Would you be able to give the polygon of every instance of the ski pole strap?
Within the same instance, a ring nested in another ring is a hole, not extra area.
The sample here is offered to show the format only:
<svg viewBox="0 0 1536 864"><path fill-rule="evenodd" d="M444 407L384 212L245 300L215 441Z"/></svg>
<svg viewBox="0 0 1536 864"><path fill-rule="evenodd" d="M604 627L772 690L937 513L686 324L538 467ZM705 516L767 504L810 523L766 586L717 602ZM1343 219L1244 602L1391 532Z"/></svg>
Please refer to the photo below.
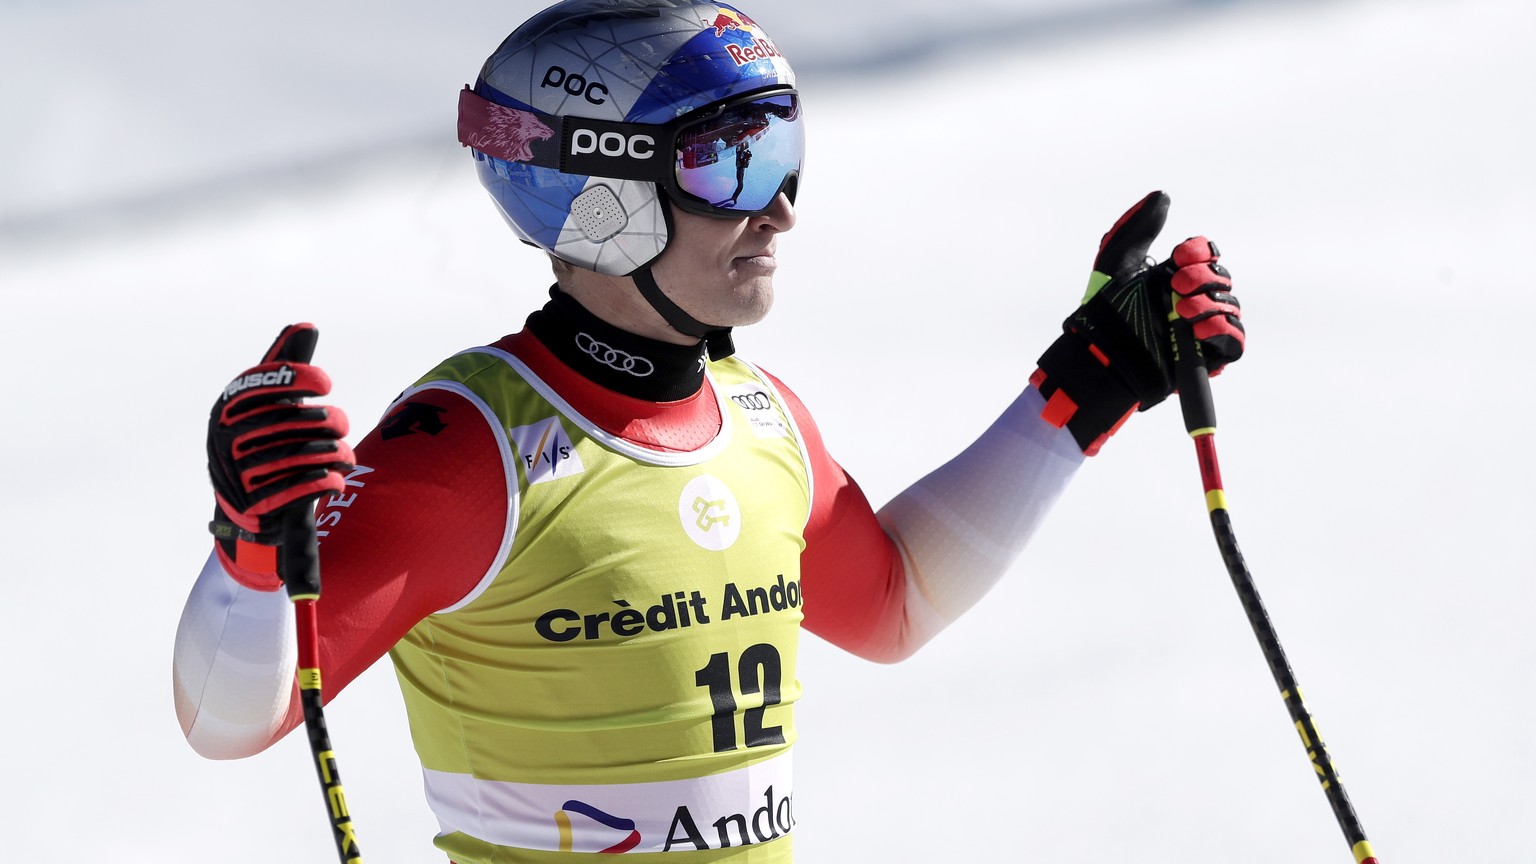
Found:
<svg viewBox="0 0 1536 864"><path fill-rule="evenodd" d="M270 532L260 533L248 531L222 516L221 512L216 512L215 518L208 525L209 532L217 541L240 542L276 546L280 541L282 536L277 532Z"/></svg>

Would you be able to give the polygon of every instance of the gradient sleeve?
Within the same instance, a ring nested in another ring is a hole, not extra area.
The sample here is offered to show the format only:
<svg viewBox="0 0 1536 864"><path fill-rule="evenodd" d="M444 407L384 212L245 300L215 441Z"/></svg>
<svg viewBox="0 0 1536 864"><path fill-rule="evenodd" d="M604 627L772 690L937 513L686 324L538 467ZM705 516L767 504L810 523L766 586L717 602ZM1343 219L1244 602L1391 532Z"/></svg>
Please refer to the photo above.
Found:
<svg viewBox="0 0 1536 864"><path fill-rule="evenodd" d="M344 493L321 502L316 520L321 542L322 593L317 605L324 693L328 701L384 654L421 619L468 596L496 566L509 537L509 476L496 425L476 399L448 390L429 388L402 397L356 449L358 465L348 476ZM302 723L302 710L296 694L293 614L284 593L253 590L235 582L211 555L188 598L177 633L173 669L176 709L184 732L195 750L210 758L239 758L259 752Z"/></svg>
<svg viewBox="0 0 1536 864"><path fill-rule="evenodd" d="M978 601L1012 565L1085 459L1070 434L1040 420L1043 397L1032 387L1023 392L971 446L893 498L876 514L853 479L832 459L804 405L778 381L810 451L815 491L802 560L802 589L806 597L805 626L810 631L861 657L891 663L909 656Z"/></svg>

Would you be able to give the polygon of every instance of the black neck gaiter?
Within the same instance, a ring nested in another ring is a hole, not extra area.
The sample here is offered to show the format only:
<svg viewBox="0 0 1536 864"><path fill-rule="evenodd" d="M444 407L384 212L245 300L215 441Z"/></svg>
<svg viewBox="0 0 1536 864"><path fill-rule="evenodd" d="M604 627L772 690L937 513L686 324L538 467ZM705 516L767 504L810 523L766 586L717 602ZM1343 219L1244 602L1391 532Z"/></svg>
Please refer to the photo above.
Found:
<svg viewBox="0 0 1536 864"><path fill-rule="evenodd" d="M528 329L559 359L585 377L606 388L628 396L656 402L676 401L693 395L701 388L704 374L705 350L704 344L676 345L643 337L618 328L598 318L554 285L550 291L550 301L527 318Z"/></svg>

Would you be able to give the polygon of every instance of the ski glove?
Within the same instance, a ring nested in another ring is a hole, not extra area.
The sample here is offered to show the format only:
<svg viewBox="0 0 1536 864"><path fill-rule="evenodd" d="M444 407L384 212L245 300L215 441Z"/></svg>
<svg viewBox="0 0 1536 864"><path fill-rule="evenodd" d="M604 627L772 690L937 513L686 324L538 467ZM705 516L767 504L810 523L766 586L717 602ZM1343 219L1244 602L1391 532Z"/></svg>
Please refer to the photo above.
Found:
<svg viewBox="0 0 1536 864"><path fill-rule="evenodd" d="M1239 303L1231 293L1231 276L1220 264L1216 245L1202 236L1178 244L1168 262L1149 266L1147 252L1165 223L1170 199L1162 192L1152 192L1127 212L1103 237L1082 305L1062 323L1064 332L1038 360L1039 367L1030 380L1047 400L1041 416L1057 428L1065 426L1086 455L1092 456L1133 413L1157 405L1174 391L1174 366L1169 322L1175 315L1190 323L1211 376L1242 355L1245 341Z"/></svg>
<svg viewBox="0 0 1536 864"><path fill-rule="evenodd" d="M344 490L344 473L355 465L351 448L343 439L349 428L344 412L335 407L303 404L303 398L329 394L332 385L327 374L309 363L319 336L316 327L304 322L284 328L260 363L231 380L212 408L207 439L208 465L217 505L211 528L221 562L234 579L254 589L275 590L282 585L277 575L276 546L280 544L283 517L291 508L312 507L317 498Z"/></svg>

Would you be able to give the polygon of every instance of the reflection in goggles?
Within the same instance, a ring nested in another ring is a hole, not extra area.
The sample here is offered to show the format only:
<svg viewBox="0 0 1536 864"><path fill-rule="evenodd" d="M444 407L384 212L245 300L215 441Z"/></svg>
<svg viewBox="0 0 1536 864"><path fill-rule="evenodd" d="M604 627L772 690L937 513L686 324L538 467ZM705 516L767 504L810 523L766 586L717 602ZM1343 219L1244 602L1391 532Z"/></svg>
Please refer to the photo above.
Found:
<svg viewBox="0 0 1536 864"><path fill-rule="evenodd" d="M792 93L767 97L738 105L680 130L676 139L677 157L675 173L676 186L684 193L718 210L745 213L767 209L792 174L798 175L803 160L804 136L797 99Z"/></svg>

